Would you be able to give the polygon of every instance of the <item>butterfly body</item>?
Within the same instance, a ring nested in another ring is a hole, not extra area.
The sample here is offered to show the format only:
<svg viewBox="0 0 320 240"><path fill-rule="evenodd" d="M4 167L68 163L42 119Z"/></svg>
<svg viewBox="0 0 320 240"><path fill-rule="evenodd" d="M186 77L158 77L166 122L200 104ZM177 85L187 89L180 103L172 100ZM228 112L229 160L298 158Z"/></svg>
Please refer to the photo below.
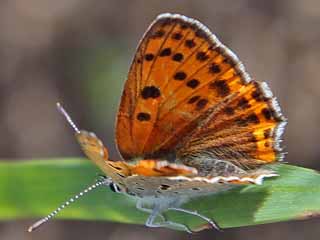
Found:
<svg viewBox="0 0 320 240"><path fill-rule="evenodd" d="M214 177L188 177L184 176L168 177L148 177L136 175L127 177L124 182L124 192L132 196L135 196L141 198L154 198L154 199L166 197L174 199L188 199L201 196L214 194L242 184L262 184L261 179L254 179L255 175L249 174L244 174L242 175L231 175L227 177L218 176ZM266 177L278 176L274 172L266 170L259 172L259 174L262 174ZM255 174L258 174L256 171Z"/></svg>

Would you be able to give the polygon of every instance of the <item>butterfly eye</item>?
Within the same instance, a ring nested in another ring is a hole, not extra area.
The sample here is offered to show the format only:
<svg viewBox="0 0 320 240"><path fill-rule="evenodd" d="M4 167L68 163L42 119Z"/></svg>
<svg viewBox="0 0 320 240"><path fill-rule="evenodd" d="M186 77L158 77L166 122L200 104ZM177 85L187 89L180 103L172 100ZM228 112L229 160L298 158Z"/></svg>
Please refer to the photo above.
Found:
<svg viewBox="0 0 320 240"><path fill-rule="evenodd" d="M111 183L109 186L111 190L112 191L116 193L120 193L121 192L121 188L116 184L115 183Z"/></svg>

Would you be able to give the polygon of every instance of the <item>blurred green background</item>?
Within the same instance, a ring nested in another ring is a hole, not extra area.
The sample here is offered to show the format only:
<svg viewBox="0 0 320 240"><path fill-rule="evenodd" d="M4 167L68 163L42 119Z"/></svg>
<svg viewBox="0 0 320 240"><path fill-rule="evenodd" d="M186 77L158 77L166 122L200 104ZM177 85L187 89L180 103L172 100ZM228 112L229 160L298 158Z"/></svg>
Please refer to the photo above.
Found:
<svg viewBox="0 0 320 240"><path fill-rule="evenodd" d="M198 19L208 26L224 43L236 52L254 79L267 81L279 101L285 115L289 120L284 139L285 150L289 153L285 160L293 164L320 170L320 149L318 145L320 114L319 106L320 88L320 78L317 74L320 66L320 2L316 0L285 0L281 1L233 0L215 1L211 0L183 1L128 0L124 1L106 0L76 0L60 1L38 0L5 0L0 2L0 131L2 135L0 142L0 158L15 161L21 159L75 156L82 155L71 130L56 110L55 103L61 101L77 123L82 128L96 132L110 149L111 158L119 159L114 143L114 120L121 91L136 46L140 38L152 20L159 14L165 12L180 13ZM165 229L149 229L139 226L101 222L67 221L56 221L31 235L26 233L26 228L32 221L0 222L0 238L5 240L20 239L129 239L181 239L192 238L187 234ZM320 219L314 219L305 221L281 223L227 230L223 232L205 231L192 236L193 239L318 239Z"/></svg>

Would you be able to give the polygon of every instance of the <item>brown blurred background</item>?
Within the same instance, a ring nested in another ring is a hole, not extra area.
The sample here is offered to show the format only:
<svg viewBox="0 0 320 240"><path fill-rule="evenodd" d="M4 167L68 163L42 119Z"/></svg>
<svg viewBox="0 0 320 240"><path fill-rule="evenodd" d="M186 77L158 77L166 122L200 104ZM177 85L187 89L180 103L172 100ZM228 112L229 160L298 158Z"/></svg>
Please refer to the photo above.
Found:
<svg viewBox="0 0 320 240"><path fill-rule="evenodd" d="M249 73L256 79L267 81L280 102L284 113L290 119L286 130L284 144L288 153L286 160L291 163L320 170L320 147L318 147L320 114L319 106L320 88L320 77L318 73L320 66L320 2L316 0L290 0L276 1L238 0L156 1L76 0L60 1L38 0L2 0L0 4L0 131L2 135L0 142L0 158L12 160L82 155L74 139L71 131L56 110L55 103L61 100L80 126L97 133L111 149L112 158L118 158L113 139L114 120L121 91L136 45L148 25L161 12L175 12L199 19L204 23L228 46L233 49L244 63ZM186 234L164 229L148 229L138 226L102 222L56 221L49 226L31 235L25 232L28 221L0 223L0 238L5 240L20 239L131 239L184 239L192 237ZM304 221L272 224L235 229L228 229L221 233L214 231L207 231L194 235L192 239L318 239L320 234L319 219Z"/></svg>

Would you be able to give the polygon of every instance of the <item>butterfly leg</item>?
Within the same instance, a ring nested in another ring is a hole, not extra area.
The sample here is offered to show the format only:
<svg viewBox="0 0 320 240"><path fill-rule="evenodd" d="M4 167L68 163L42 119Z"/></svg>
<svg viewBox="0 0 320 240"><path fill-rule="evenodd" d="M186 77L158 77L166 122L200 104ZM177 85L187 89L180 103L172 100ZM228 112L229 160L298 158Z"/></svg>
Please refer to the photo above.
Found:
<svg viewBox="0 0 320 240"><path fill-rule="evenodd" d="M152 211L145 224L147 227L151 227L155 228L156 227L170 227L183 229L185 231L189 233L193 233L186 225L174 222L169 221L165 221L158 223L155 222L157 217L160 215L161 215L160 210L158 207L155 207Z"/></svg>
<svg viewBox="0 0 320 240"><path fill-rule="evenodd" d="M171 207L172 208L168 208L168 210L171 210L178 211L186 213L199 217L210 224L212 227L218 230L221 230L218 224L213 220L195 211L187 210L187 209Z"/></svg>
<svg viewBox="0 0 320 240"><path fill-rule="evenodd" d="M140 200L138 200L136 204L136 208L141 211L146 212L151 214L153 210L152 209L143 207L142 201ZM166 219L160 212L158 215L162 220L163 221L164 221L165 223Z"/></svg>

